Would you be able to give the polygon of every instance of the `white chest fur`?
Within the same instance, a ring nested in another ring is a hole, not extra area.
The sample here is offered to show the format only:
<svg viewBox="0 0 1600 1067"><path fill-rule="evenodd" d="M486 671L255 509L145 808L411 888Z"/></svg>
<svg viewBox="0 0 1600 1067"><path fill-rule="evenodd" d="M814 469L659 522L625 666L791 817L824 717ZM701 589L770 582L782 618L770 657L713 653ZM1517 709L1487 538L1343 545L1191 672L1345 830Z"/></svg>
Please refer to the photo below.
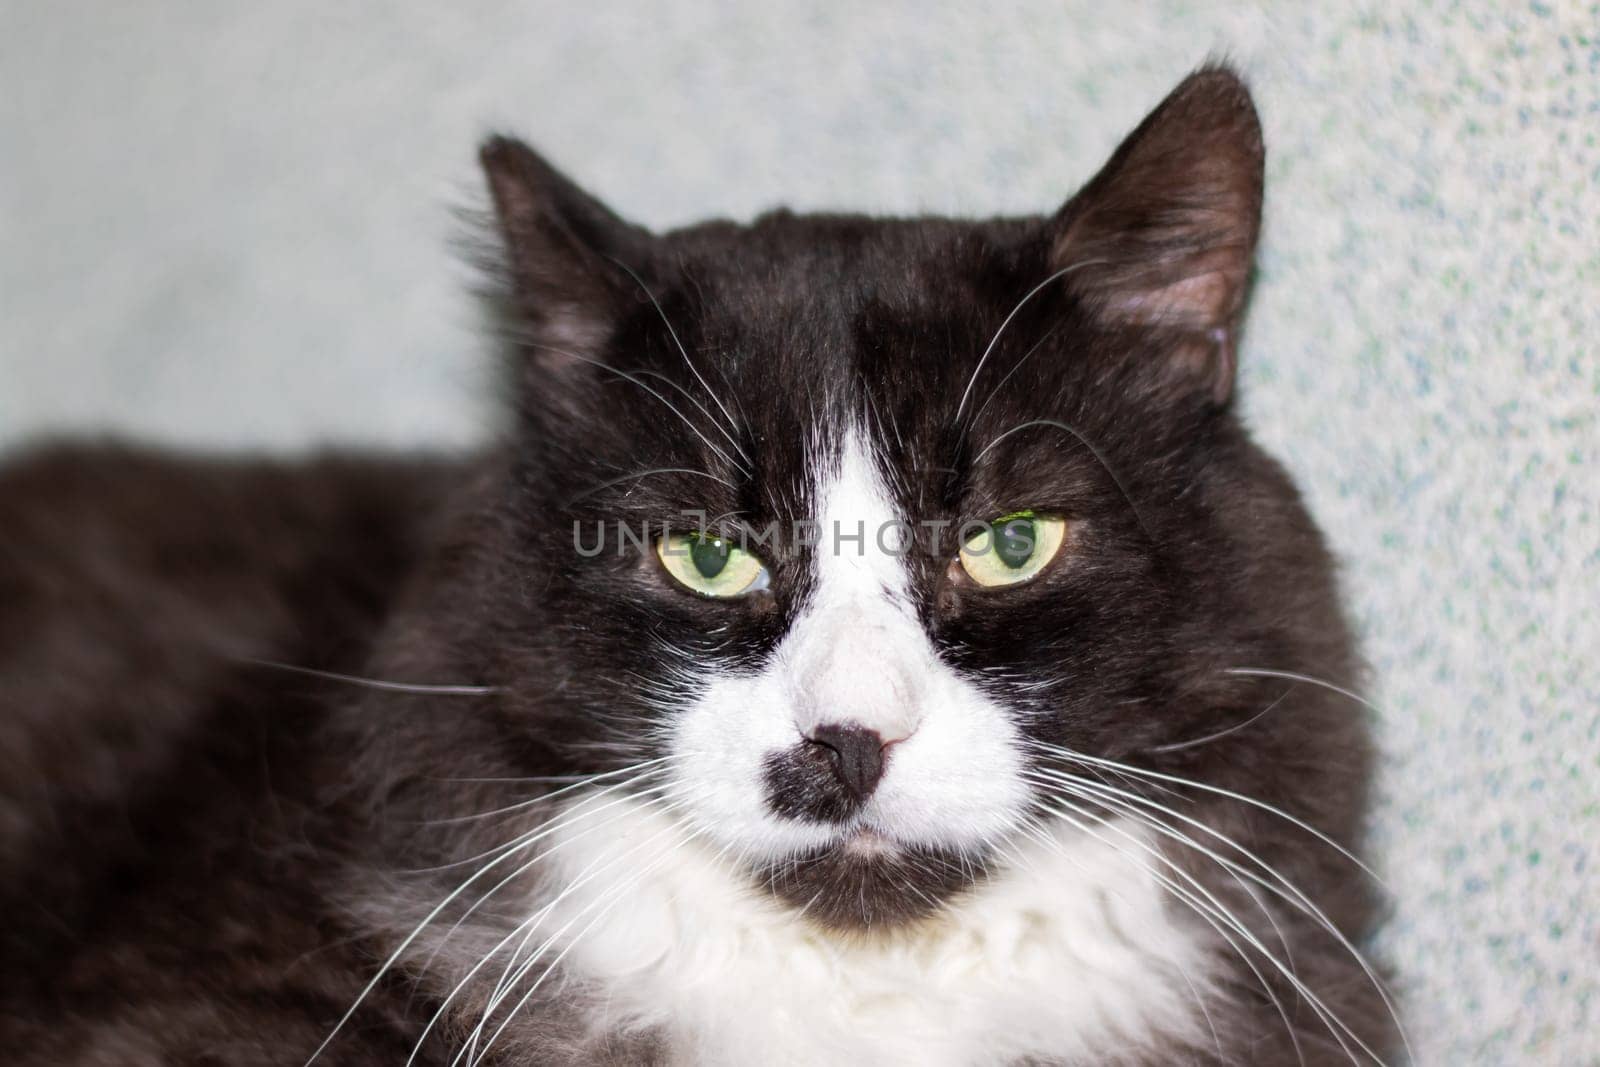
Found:
<svg viewBox="0 0 1600 1067"><path fill-rule="evenodd" d="M1207 951L1196 931L1173 919L1129 838L1101 843L1063 825L1052 842L1027 842L1009 869L950 907L942 918L901 939L853 943L820 932L744 883L732 867L652 808L639 803L614 823L615 809L591 826L575 821L559 853L569 889L543 925L572 931L564 958L568 976L593 988L596 1028L658 1028L669 1034L675 1060L687 1064L811 1064L862 1063L949 1065L1005 1063L1028 1055L1098 1063L1140 1047L1153 1033L1205 1038L1200 998L1207 995Z"/></svg>

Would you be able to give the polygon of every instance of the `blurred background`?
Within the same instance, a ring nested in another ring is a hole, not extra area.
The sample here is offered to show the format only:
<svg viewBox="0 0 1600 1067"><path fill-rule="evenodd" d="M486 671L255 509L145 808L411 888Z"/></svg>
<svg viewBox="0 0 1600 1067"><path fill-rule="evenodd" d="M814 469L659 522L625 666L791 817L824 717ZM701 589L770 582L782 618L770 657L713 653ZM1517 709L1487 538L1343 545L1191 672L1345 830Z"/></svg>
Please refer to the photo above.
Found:
<svg viewBox="0 0 1600 1067"><path fill-rule="evenodd" d="M1268 136L1268 204L1258 283L1243 355L1243 405L1259 436L1293 468L1343 561L1350 605L1366 636L1384 763L1374 824L1378 864L1394 903L1379 949L1394 967L1420 1061L1430 1064L1600 1064L1600 900L1600 613L1600 4L1590 2L1370 4L1033 3L715 4L185 2L124 3L0 3L0 449L44 435L112 433L189 446L294 450L331 442L372 446L467 445L491 428L488 347L460 249L459 209L482 207L474 145L491 128L520 133L625 215L656 228L774 206L984 214L1053 210L1178 78L1212 54L1232 57L1253 82Z"/></svg>

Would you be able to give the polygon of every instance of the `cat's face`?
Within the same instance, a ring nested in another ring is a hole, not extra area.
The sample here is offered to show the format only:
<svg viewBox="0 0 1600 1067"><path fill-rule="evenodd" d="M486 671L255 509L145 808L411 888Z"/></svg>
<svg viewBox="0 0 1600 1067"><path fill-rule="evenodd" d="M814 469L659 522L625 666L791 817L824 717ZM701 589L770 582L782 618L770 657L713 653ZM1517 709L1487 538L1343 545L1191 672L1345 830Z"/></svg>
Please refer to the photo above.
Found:
<svg viewBox="0 0 1600 1067"><path fill-rule="evenodd" d="M1108 757L1164 751L1230 722L1261 693L1218 669L1284 639L1272 616L1292 606L1294 576L1322 563L1315 535L1277 471L1245 442L1229 409L1234 343L1260 208L1261 146L1249 99L1232 76L1210 71L1185 82L1096 178L1054 218L974 223L771 215L748 226L714 223L656 238L619 221L514 142L493 142L484 155L511 255L522 406L519 475L507 509L528 587L518 591L522 683L538 691L539 741L576 773L650 765L651 797L788 903L827 924L849 926L919 917L979 877L1042 818L1040 766L1052 746Z"/></svg>

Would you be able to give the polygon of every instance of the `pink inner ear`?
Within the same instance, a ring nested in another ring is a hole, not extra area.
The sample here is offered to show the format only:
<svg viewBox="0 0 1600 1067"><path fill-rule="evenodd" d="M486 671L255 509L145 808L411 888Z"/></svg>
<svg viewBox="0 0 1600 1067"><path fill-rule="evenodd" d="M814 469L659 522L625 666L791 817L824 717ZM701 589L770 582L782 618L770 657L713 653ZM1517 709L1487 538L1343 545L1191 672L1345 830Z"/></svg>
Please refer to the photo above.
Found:
<svg viewBox="0 0 1600 1067"><path fill-rule="evenodd" d="M553 302L541 308L542 320L541 339L556 362L563 362L560 358L564 354L571 363L574 356L587 357L597 352L610 337L611 329L607 321L596 316L592 310L573 303Z"/></svg>
<svg viewBox="0 0 1600 1067"><path fill-rule="evenodd" d="M1120 291L1107 303L1106 310L1113 318L1151 325L1165 325L1193 329L1212 329L1231 315L1234 288L1227 271L1219 269L1185 277L1161 287Z"/></svg>
<svg viewBox="0 0 1600 1067"><path fill-rule="evenodd" d="M1114 321L1183 331L1189 338L1177 344L1170 357L1192 377L1210 380L1212 400L1221 405L1231 395L1236 359L1233 320L1238 312L1243 285L1242 272L1224 266L1181 277L1165 285L1145 287L1133 285L1114 291L1103 307L1103 313Z"/></svg>

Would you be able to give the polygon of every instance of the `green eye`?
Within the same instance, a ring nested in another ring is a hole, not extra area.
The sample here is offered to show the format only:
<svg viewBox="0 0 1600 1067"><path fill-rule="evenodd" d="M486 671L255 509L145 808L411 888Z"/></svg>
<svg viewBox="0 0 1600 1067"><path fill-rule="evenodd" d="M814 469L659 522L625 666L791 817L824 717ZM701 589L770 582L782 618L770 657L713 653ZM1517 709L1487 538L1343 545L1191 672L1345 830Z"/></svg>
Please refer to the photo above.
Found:
<svg viewBox="0 0 1600 1067"><path fill-rule="evenodd" d="M722 598L734 597L765 587L767 572L760 559L726 539L707 534L687 533L667 536L657 541L657 554L668 574L684 587L704 596Z"/></svg>
<svg viewBox="0 0 1600 1067"><path fill-rule="evenodd" d="M1036 515L1031 511L1020 511L992 520L983 531L962 544L959 556L960 565L967 575L980 586L995 587L1018 584L1036 577L1058 553L1064 540L1066 521L1058 517Z"/></svg>

